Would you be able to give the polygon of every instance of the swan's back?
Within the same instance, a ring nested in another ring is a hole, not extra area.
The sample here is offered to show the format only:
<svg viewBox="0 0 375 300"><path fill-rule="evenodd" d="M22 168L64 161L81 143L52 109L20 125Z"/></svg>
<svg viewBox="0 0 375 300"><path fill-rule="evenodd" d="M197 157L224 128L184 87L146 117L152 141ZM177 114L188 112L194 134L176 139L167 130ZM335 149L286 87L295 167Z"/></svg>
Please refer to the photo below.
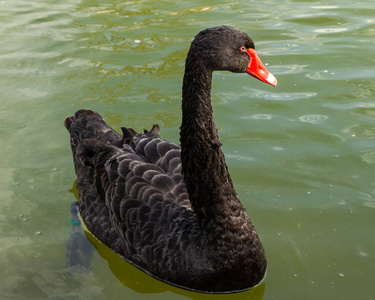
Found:
<svg viewBox="0 0 375 300"><path fill-rule="evenodd" d="M192 211L181 172L180 147L160 138L158 134L159 129L157 125L149 132L137 135L132 129L122 128L124 134L121 136L111 129L97 113L90 110L79 110L74 116L66 118L65 125L71 134L71 144L77 176L77 186L80 198L79 207L81 215L88 229L100 240L121 256L141 269L160 279L182 285L186 284L191 276L201 276L211 268L199 255L200 248L199 227L195 215ZM207 270L197 272L190 268L194 265Z"/></svg>

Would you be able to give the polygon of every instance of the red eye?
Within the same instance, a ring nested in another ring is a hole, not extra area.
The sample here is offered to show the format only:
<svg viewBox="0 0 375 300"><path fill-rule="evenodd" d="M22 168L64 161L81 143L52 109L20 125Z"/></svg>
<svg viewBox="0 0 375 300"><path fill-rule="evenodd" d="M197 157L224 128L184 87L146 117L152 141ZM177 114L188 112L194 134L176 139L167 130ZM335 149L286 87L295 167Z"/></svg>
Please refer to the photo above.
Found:
<svg viewBox="0 0 375 300"><path fill-rule="evenodd" d="M246 52L246 50L247 50L245 46L243 46L239 49L241 50L239 51Z"/></svg>

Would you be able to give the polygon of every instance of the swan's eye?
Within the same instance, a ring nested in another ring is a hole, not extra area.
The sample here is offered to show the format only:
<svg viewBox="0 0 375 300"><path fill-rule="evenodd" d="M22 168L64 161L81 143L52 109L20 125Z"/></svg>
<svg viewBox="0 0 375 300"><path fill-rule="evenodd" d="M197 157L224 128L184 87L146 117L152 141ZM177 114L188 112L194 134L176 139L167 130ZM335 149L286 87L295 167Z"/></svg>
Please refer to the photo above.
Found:
<svg viewBox="0 0 375 300"><path fill-rule="evenodd" d="M239 51L246 52L246 50L247 50L245 46L243 46L239 49L241 50Z"/></svg>

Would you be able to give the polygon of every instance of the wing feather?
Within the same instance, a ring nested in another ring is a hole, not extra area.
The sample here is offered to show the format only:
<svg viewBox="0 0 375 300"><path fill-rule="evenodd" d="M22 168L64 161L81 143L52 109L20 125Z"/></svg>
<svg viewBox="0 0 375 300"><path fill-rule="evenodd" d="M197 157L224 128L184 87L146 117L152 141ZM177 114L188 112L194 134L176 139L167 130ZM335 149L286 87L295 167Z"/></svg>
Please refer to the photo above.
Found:
<svg viewBox="0 0 375 300"><path fill-rule="evenodd" d="M154 126L152 130L139 135L132 129L122 128L123 138L111 129L96 112L82 110L66 120L66 125L71 134L72 148L78 180L77 184L80 194L80 211L85 223L90 231L113 250L138 266L161 278L171 278L169 266L176 263L185 264L192 259L191 253L195 253L200 246L199 227L196 217L191 207L181 172L180 151L179 146L161 139L158 134L160 127ZM182 271L187 268L181 265Z"/></svg>

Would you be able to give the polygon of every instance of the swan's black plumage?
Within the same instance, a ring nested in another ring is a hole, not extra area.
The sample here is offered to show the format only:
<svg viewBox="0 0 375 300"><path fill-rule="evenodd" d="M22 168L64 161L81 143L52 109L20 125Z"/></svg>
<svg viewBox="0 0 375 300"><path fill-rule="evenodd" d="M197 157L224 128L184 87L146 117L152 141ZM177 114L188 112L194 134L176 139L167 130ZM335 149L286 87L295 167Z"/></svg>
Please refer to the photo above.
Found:
<svg viewBox="0 0 375 300"><path fill-rule="evenodd" d="M216 70L228 70L234 72L244 72L249 64L249 55L240 51L240 47L255 48L252 40L243 32L227 26L209 28L199 33L194 40L187 57L183 88L182 108L183 112L180 140L181 147L160 138L157 124L149 131L138 135L133 129L122 128L123 135L116 133L96 112L89 110L78 110L74 116L65 118L65 126L69 130L80 198L79 209L83 220L90 231L107 246L130 262L151 275L162 280L185 288L207 292L233 292L247 289L259 283L265 274L266 260L261 242L234 189L221 148L221 144L214 120L210 96L212 72Z"/></svg>

